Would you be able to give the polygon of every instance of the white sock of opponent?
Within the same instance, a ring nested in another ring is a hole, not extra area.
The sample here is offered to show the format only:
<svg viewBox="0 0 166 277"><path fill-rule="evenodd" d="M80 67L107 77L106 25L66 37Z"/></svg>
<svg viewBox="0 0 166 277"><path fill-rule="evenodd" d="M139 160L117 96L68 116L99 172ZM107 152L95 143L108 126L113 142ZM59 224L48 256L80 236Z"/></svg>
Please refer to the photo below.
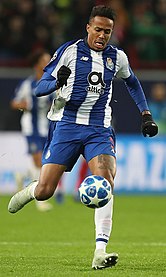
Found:
<svg viewBox="0 0 166 277"><path fill-rule="evenodd" d="M105 253L107 244L108 243L112 228L112 223L113 205L113 194L112 197L110 201L103 207L98 209L95 209L95 218L96 236L96 250L101 249L102 249Z"/></svg>

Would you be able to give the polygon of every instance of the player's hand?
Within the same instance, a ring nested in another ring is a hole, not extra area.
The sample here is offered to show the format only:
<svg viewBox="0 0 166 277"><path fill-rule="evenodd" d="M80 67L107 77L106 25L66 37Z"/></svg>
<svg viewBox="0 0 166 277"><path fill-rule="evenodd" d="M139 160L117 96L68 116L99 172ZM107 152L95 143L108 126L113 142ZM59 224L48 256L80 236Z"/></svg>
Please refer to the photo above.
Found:
<svg viewBox="0 0 166 277"><path fill-rule="evenodd" d="M64 66L61 66L57 73L57 87L59 88L64 86L62 85L67 85L67 80L71 73L71 70L67 67L63 65Z"/></svg>
<svg viewBox="0 0 166 277"><path fill-rule="evenodd" d="M142 115L142 121L141 130L145 138L147 136L151 137L155 136L158 132L158 126L156 124L153 120L151 114L146 114Z"/></svg>

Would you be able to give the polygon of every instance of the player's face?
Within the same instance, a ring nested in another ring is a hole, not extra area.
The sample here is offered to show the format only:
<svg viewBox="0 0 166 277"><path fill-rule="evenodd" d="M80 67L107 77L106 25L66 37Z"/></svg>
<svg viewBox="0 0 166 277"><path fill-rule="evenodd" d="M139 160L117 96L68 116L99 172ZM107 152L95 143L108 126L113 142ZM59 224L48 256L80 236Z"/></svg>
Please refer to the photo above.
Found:
<svg viewBox="0 0 166 277"><path fill-rule="evenodd" d="M114 23L111 19L104 17L97 16L93 18L87 26L86 28L88 33L88 37L87 41L90 48L97 51L102 51L107 45L110 39L113 28Z"/></svg>

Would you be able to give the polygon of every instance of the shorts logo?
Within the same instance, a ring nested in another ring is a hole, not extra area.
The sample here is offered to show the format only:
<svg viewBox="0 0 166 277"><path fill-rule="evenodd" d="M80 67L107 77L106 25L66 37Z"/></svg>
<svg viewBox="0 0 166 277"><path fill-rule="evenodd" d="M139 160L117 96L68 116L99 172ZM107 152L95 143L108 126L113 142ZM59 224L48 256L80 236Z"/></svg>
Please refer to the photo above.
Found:
<svg viewBox="0 0 166 277"><path fill-rule="evenodd" d="M48 159L51 155L51 154L50 150L48 150L45 156L45 159Z"/></svg>

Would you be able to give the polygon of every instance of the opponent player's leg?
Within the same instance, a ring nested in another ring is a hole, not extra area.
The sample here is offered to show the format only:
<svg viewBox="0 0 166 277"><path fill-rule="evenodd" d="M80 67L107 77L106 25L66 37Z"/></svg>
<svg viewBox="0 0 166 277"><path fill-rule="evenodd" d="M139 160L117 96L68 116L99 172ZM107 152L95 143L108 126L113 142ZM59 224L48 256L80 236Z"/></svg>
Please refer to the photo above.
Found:
<svg viewBox="0 0 166 277"><path fill-rule="evenodd" d="M113 195L111 199L108 203L108 204L101 208L97 209L95 209L95 216L96 238L96 247L92 264L92 268L97 269L114 266L117 262L118 258L118 254L114 253L107 254L106 251L106 247L109 240L112 228L113 201ZM113 192L114 184L114 179L116 172L116 162L115 157L108 155L107 155L102 154L97 156L90 160L88 164L91 171L93 175L99 175L105 177L110 183L112 188L112 192Z"/></svg>
<svg viewBox="0 0 166 277"><path fill-rule="evenodd" d="M54 192L61 177L67 166L55 164L44 164L41 170L39 181L34 181L27 187L14 195L11 199L9 203L8 208L9 212L14 213L15 213L21 209L28 203L34 199L41 201L49 199L54 193Z"/></svg>

